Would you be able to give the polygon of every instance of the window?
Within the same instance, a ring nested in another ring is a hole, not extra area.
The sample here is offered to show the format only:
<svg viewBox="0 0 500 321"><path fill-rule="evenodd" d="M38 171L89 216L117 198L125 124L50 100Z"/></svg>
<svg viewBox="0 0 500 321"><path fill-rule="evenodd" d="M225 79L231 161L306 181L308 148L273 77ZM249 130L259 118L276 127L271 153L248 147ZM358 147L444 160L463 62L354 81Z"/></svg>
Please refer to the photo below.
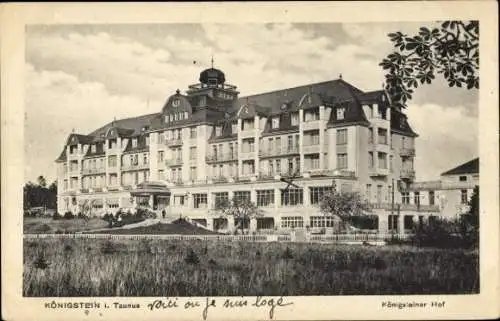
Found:
<svg viewBox="0 0 500 321"><path fill-rule="evenodd" d="M184 112L184 119L188 119L188 112Z"/></svg>
<svg viewBox="0 0 500 321"><path fill-rule="evenodd" d="M304 224L303 217L299 216L286 216L281 218L281 227L284 228L303 228Z"/></svg>
<svg viewBox="0 0 500 321"><path fill-rule="evenodd" d="M294 158L289 158L288 161L288 174L292 175L294 172Z"/></svg>
<svg viewBox="0 0 500 321"><path fill-rule="evenodd" d="M92 145L91 146L91 153L96 153L96 147L98 147L94 144Z"/></svg>
<svg viewBox="0 0 500 321"><path fill-rule="evenodd" d="M343 145L347 144L347 129L338 129L337 132L337 145Z"/></svg>
<svg viewBox="0 0 500 321"><path fill-rule="evenodd" d="M467 181L467 176L459 176L459 181Z"/></svg>
<svg viewBox="0 0 500 321"><path fill-rule="evenodd" d="M387 169L387 153L379 152L378 155L378 167L381 169Z"/></svg>
<svg viewBox="0 0 500 321"><path fill-rule="evenodd" d="M343 154L337 154L337 168L342 169L346 169L348 164L347 163L348 159L347 158L347 154L345 153L341 153Z"/></svg>
<svg viewBox="0 0 500 321"><path fill-rule="evenodd" d="M274 204L274 190L272 189L270 190L258 190L256 191L257 197L257 206L270 206Z"/></svg>
<svg viewBox="0 0 500 321"><path fill-rule="evenodd" d="M216 126L215 129L215 136L219 136L221 135L222 127L220 126Z"/></svg>
<svg viewBox="0 0 500 321"><path fill-rule="evenodd" d="M223 204L229 200L228 193L229 192L216 192L218 193L213 193L214 199L214 209L219 209L221 206Z"/></svg>
<svg viewBox="0 0 500 321"><path fill-rule="evenodd" d="M251 195L250 191L235 191L234 194L234 199L239 202L250 202L251 200Z"/></svg>
<svg viewBox="0 0 500 321"><path fill-rule="evenodd" d="M418 207L420 204L420 193L417 191L415 191L414 194L414 205L415 203Z"/></svg>
<svg viewBox="0 0 500 321"><path fill-rule="evenodd" d="M117 174L110 174L109 177L109 185L114 186L118 185L117 184Z"/></svg>
<svg viewBox="0 0 500 321"><path fill-rule="evenodd" d="M311 204L320 204L321 201L324 195L332 191L332 187L326 186L322 186L324 187L311 187L310 190L310 200Z"/></svg>
<svg viewBox="0 0 500 321"><path fill-rule="evenodd" d="M132 147L135 148L137 147L137 138L133 138L132 141Z"/></svg>
<svg viewBox="0 0 500 321"><path fill-rule="evenodd" d="M299 117L298 113L295 113L291 114L291 125L294 126L298 126L299 124Z"/></svg>
<svg viewBox="0 0 500 321"><path fill-rule="evenodd" d="M197 156L197 147L190 147L190 160L196 160Z"/></svg>
<svg viewBox="0 0 500 321"><path fill-rule="evenodd" d="M177 205L184 206L185 196L183 195L174 195L174 201L173 199L174 204L172 205Z"/></svg>
<svg viewBox="0 0 500 321"><path fill-rule="evenodd" d="M292 151L294 147L293 144L293 137L294 136L290 135L288 136L287 137L287 147L288 151Z"/></svg>
<svg viewBox="0 0 500 321"><path fill-rule="evenodd" d="M367 184L366 187L366 197L369 203L370 201L371 203L371 191L372 187L371 184Z"/></svg>
<svg viewBox="0 0 500 321"><path fill-rule="evenodd" d="M237 132L237 123L233 123L231 124L232 134L236 134Z"/></svg>
<svg viewBox="0 0 500 321"><path fill-rule="evenodd" d="M143 155L143 164L146 165L148 164L148 155L149 154L145 153Z"/></svg>
<svg viewBox="0 0 500 321"><path fill-rule="evenodd" d="M145 142L146 146L149 146L150 144L150 137L148 136L145 137Z"/></svg>
<svg viewBox="0 0 500 321"><path fill-rule="evenodd" d="M165 136L164 133L162 133L162 132L158 134L158 143L160 144L164 144L165 140Z"/></svg>
<svg viewBox="0 0 500 321"><path fill-rule="evenodd" d="M319 110L317 107L316 109L312 111L308 111L304 113L304 117L306 122L309 121L314 121L319 120Z"/></svg>
<svg viewBox="0 0 500 321"><path fill-rule="evenodd" d="M409 192L403 192L401 193L402 199L402 204L409 204Z"/></svg>
<svg viewBox="0 0 500 321"><path fill-rule="evenodd" d="M169 115L165 115L164 118L165 123L169 123L170 119Z"/></svg>
<svg viewBox="0 0 500 321"><path fill-rule="evenodd" d="M405 215L404 218L404 229L409 230L411 230L414 226L413 216L411 215Z"/></svg>
<svg viewBox="0 0 500 321"><path fill-rule="evenodd" d="M276 137L275 141L276 153L279 154L281 153L281 139L280 137Z"/></svg>
<svg viewBox="0 0 500 321"><path fill-rule="evenodd" d="M272 118L272 129L276 129L279 128L279 117L276 117Z"/></svg>
<svg viewBox="0 0 500 321"><path fill-rule="evenodd" d="M306 140L309 144L310 145L318 145L319 143L319 131L315 130L316 131L312 131L305 134L307 140Z"/></svg>
<svg viewBox="0 0 500 321"><path fill-rule="evenodd" d="M343 107L338 107L336 111L337 120L343 120L344 118L345 112L345 108Z"/></svg>
<svg viewBox="0 0 500 321"><path fill-rule="evenodd" d="M255 172L255 167L253 159L248 161L243 161L242 166L243 164L243 174L246 175L254 174Z"/></svg>
<svg viewBox="0 0 500 321"><path fill-rule="evenodd" d="M398 228L398 220L399 216L397 215L388 215L388 229L391 230L397 230Z"/></svg>
<svg viewBox="0 0 500 321"><path fill-rule="evenodd" d="M468 198L467 191L466 189L462 189L461 192L461 203L463 204L467 204L468 202Z"/></svg>
<svg viewBox="0 0 500 321"><path fill-rule="evenodd" d="M268 145L268 150L271 154L272 153L274 144L274 138L268 138L268 142L267 147Z"/></svg>
<svg viewBox="0 0 500 321"><path fill-rule="evenodd" d="M389 162L389 168L392 173L393 169L393 157L391 154Z"/></svg>
<svg viewBox="0 0 500 321"><path fill-rule="evenodd" d="M193 139L197 137L197 127L191 127L190 130L190 138Z"/></svg>
<svg viewBox="0 0 500 321"><path fill-rule="evenodd" d="M310 227L313 228L318 228L333 227L335 221L333 216L311 216L310 219Z"/></svg>
<svg viewBox="0 0 500 321"><path fill-rule="evenodd" d="M114 156L109 156L108 159L108 167L116 167L117 165L117 156L113 155Z"/></svg>
<svg viewBox="0 0 500 321"><path fill-rule="evenodd" d="M254 121L253 119L243 119L242 122L242 131L251 130L255 128Z"/></svg>
<svg viewBox="0 0 500 321"><path fill-rule="evenodd" d="M164 174L164 170L158 170L158 176L159 180L163 180L165 179Z"/></svg>
<svg viewBox="0 0 500 321"><path fill-rule="evenodd" d="M271 159L269 162L269 166L268 171L269 169L269 175L273 175L275 174L274 169L274 163Z"/></svg>
<svg viewBox="0 0 500 321"><path fill-rule="evenodd" d="M276 163L275 169L277 174L280 174L281 172L281 161L282 160L279 159L275 160L275 165Z"/></svg>
<svg viewBox="0 0 500 321"><path fill-rule="evenodd" d="M233 143L229 143L229 153L230 157L234 157L232 156L236 155L236 152L235 152Z"/></svg>
<svg viewBox="0 0 500 321"><path fill-rule="evenodd" d="M191 181L195 181L197 177L196 172L196 167L191 167L190 170L189 178Z"/></svg>
<svg viewBox="0 0 500 321"><path fill-rule="evenodd" d="M382 185L377 185L377 196L376 194L377 199L377 203L382 203Z"/></svg>
<svg viewBox="0 0 500 321"><path fill-rule="evenodd" d="M242 141L243 143L243 150L242 152L246 153L250 152L254 152L254 148L255 144L254 143L254 139L252 138L250 139L246 139Z"/></svg>
<svg viewBox="0 0 500 321"><path fill-rule="evenodd" d="M203 193L204 194L193 194L194 208L207 208L207 194Z"/></svg>
<svg viewBox="0 0 500 321"><path fill-rule="evenodd" d="M180 120L179 119L178 113L174 113L174 121Z"/></svg>
<svg viewBox="0 0 500 321"><path fill-rule="evenodd" d="M303 204L303 189L290 188L286 190L281 190L281 205L284 206L293 206Z"/></svg>
<svg viewBox="0 0 500 321"><path fill-rule="evenodd" d="M164 159L164 151L158 151L158 163L163 163Z"/></svg>
<svg viewBox="0 0 500 321"><path fill-rule="evenodd" d="M371 143L369 144L373 143L374 139L372 138L374 138L373 133L373 128L369 128L368 131L368 143Z"/></svg>
<svg viewBox="0 0 500 321"><path fill-rule="evenodd" d="M305 167L310 170L317 169L319 169L319 154L314 154L310 155L305 155L304 157Z"/></svg>
<svg viewBox="0 0 500 321"><path fill-rule="evenodd" d="M388 144L387 129L379 128L378 129L378 142L379 144L383 144L387 145Z"/></svg>
<svg viewBox="0 0 500 321"><path fill-rule="evenodd" d="M373 152L368 152L368 162L369 168L373 168L374 167L374 163Z"/></svg>
<svg viewBox="0 0 500 321"><path fill-rule="evenodd" d="M433 191L429 191L429 205L434 205L435 203L435 192Z"/></svg>

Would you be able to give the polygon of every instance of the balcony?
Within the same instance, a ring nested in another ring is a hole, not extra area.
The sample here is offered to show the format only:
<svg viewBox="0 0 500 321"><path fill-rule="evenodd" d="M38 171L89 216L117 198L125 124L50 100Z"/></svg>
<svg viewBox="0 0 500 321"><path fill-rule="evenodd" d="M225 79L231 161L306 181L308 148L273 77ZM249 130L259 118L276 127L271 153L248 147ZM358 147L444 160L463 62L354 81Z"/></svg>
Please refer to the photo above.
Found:
<svg viewBox="0 0 500 321"><path fill-rule="evenodd" d="M275 176L274 174L270 173L260 173L257 178L257 180L261 180L263 181L270 180L274 180Z"/></svg>
<svg viewBox="0 0 500 321"><path fill-rule="evenodd" d="M248 152L241 152L240 155L240 159L244 160L249 159L254 159L256 154L255 151L250 151Z"/></svg>
<svg viewBox="0 0 500 321"><path fill-rule="evenodd" d="M310 121L306 121L302 122L302 129L303 131L319 129L320 127L320 120L308 120Z"/></svg>
<svg viewBox="0 0 500 321"><path fill-rule="evenodd" d="M390 174L390 170L386 168L369 168L369 175L372 177L380 177L387 176Z"/></svg>
<svg viewBox="0 0 500 321"><path fill-rule="evenodd" d="M81 193L88 193L91 191L87 188L80 188L79 191Z"/></svg>
<svg viewBox="0 0 500 321"><path fill-rule="evenodd" d="M80 174L80 172L78 168L73 168L75 169L70 169L68 172L70 176L76 176Z"/></svg>
<svg viewBox="0 0 500 321"><path fill-rule="evenodd" d="M268 149L259 151L259 157L265 158L268 157L277 157L291 155L295 155L299 154L299 150L298 147L292 147L288 148L271 150Z"/></svg>
<svg viewBox="0 0 500 321"><path fill-rule="evenodd" d="M224 176L216 176L209 179L214 183L226 183L228 182L228 178Z"/></svg>
<svg viewBox="0 0 500 321"><path fill-rule="evenodd" d="M249 129L247 129L239 131L238 136L243 139L246 138L253 138L255 135L255 129L253 128Z"/></svg>
<svg viewBox="0 0 500 321"><path fill-rule="evenodd" d="M103 167L99 167L101 168L83 168L82 173L85 175L95 174L104 173L106 172L106 169Z"/></svg>
<svg viewBox="0 0 500 321"><path fill-rule="evenodd" d="M303 145L303 153L305 154L320 153L320 146L319 144L315 144L313 145Z"/></svg>
<svg viewBox="0 0 500 321"><path fill-rule="evenodd" d="M122 165L121 170L123 171L140 170L149 169L149 163L146 164L142 163L141 164L137 163L138 164L126 164Z"/></svg>
<svg viewBox="0 0 500 321"><path fill-rule="evenodd" d="M175 158L171 159L166 159L165 162L166 165L171 167L174 166L180 166L184 163L183 162L182 158Z"/></svg>
<svg viewBox="0 0 500 321"><path fill-rule="evenodd" d="M413 147L404 147L400 149L400 156L407 157L414 157L415 155L415 148Z"/></svg>
<svg viewBox="0 0 500 321"><path fill-rule="evenodd" d="M404 179L414 179L415 177L415 170L411 169L402 169L400 175L401 178Z"/></svg>
<svg viewBox="0 0 500 321"><path fill-rule="evenodd" d="M232 161L237 161L238 159L237 155L229 153L227 154L207 155L205 158L207 163L223 162Z"/></svg>
<svg viewBox="0 0 500 321"><path fill-rule="evenodd" d="M432 205L410 204L396 204L395 202L393 210L395 214L399 211L399 212L404 211L429 212L439 212L440 210L438 205ZM370 206L372 209L376 209L391 210L392 208L392 204L390 203L371 203Z"/></svg>
<svg viewBox="0 0 500 321"><path fill-rule="evenodd" d="M165 141L165 145L167 145L169 147L181 146L183 144L183 140L181 139L170 139Z"/></svg>

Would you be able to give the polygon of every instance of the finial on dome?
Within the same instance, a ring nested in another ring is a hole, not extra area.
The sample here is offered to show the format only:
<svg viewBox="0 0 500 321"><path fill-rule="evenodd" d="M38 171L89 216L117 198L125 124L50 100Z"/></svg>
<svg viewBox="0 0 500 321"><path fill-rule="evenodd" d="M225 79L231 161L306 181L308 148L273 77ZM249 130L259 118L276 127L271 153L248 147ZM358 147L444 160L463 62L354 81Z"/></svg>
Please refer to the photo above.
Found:
<svg viewBox="0 0 500 321"><path fill-rule="evenodd" d="M178 88L176 91L177 96L178 95L180 94L180 90Z"/></svg>
<svg viewBox="0 0 500 321"><path fill-rule="evenodd" d="M339 79L342 79L342 73L339 73Z"/></svg>
<svg viewBox="0 0 500 321"><path fill-rule="evenodd" d="M214 64L213 54L212 53L211 60L211 68L213 68Z"/></svg>

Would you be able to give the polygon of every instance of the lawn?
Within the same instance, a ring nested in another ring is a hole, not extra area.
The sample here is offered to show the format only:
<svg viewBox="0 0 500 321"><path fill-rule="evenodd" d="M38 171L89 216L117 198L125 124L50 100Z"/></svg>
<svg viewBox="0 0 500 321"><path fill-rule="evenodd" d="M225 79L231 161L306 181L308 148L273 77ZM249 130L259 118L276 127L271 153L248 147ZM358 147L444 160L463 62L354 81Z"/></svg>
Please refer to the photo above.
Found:
<svg viewBox="0 0 500 321"><path fill-rule="evenodd" d="M332 244L303 244L200 241L134 240L63 239L24 240L23 295L32 297L49 296L186 296L327 295L452 294L479 293L478 251L429 249L395 246L376 247Z"/></svg>
<svg viewBox="0 0 500 321"><path fill-rule="evenodd" d="M79 218L55 220L51 218L29 217L23 217L23 232L26 234L41 234L64 233L70 233L80 231L99 229L108 227L108 223L100 218L91 218L87 220Z"/></svg>
<svg viewBox="0 0 500 321"><path fill-rule="evenodd" d="M113 229L97 232L95 233L114 234L126 234L133 235L152 234L159 235L164 234L187 235L223 235L213 231L198 227L192 224L185 221L180 221L177 223L168 224L162 223L158 223L146 226L142 226L125 229Z"/></svg>

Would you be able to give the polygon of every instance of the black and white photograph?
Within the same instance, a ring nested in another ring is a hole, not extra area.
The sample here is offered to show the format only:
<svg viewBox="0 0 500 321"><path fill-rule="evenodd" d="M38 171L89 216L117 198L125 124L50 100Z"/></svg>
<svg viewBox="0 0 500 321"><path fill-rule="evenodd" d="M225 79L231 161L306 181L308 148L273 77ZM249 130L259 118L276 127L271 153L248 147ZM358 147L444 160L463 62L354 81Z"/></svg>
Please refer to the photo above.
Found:
<svg viewBox="0 0 500 321"><path fill-rule="evenodd" d="M271 309L248 317L277 319L295 305L293 297L322 297L326 298L391 296L379 305L380 309L409 309L426 314L427 309L444 309L446 295L478 296L482 291L480 241L486 215L498 215L498 208L486 212L480 205L483 157L480 153L480 93L484 83L480 60L484 27L479 19L457 19L451 15L448 19L410 19L402 21L243 21L239 22L209 21L118 23L31 23L24 26L23 88L22 137L18 147L24 159L17 169L22 177L22 204L9 215L18 216L22 258L20 295L25 299L43 299L44 308L80 308L81 302L96 302L79 311L78 317L105 318L106 308L125 314L134 309L163 310L191 297L201 297L200 302L182 303L182 308L197 308L201 319L217 319L216 307L266 306ZM117 299L109 307L98 300L109 297ZM138 303L121 299L157 298Z"/></svg>

